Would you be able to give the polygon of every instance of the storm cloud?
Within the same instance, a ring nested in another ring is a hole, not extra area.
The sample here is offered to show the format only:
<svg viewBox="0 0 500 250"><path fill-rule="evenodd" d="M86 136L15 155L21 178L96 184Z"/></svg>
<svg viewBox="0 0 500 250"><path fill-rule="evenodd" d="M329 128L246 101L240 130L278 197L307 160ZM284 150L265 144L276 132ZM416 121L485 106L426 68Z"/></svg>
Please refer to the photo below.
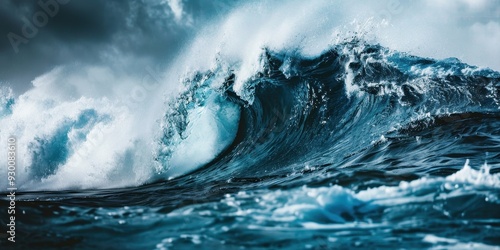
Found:
<svg viewBox="0 0 500 250"><path fill-rule="evenodd" d="M171 0L133 0L129 1L111 0L106 1L94 0L5 0L0 6L0 85L11 87L17 96L31 88L33 80L61 65L78 67L78 65L103 66L118 73L143 74L145 67L165 66L175 58L195 34L209 23L217 23L222 19L227 18L230 11L242 5L237 1ZM499 70L500 66L498 59L500 48L497 44L500 37L500 5L494 0L427 1L405 2L394 0L376 2L370 1L355 3L339 2L327 2L333 11L339 9L338 13L325 15L336 19L343 20L332 15L348 16L344 21L361 20L372 17L388 19L388 26L378 32L377 42L392 49L410 52L417 55L440 58L457 57L467 63ZM283 3L264 0L253 2L255 5L276 6ZM359 13L369 14L366 18ZM326 18L318 18L319 23ZM246 27L237 27L244 31ZM335 25L345 25L341 22Z"/></svg>
<svg viewBox="0 0 500 250"><path fill-rule="evenodd" d="M138 0L128 1L112 0L108 1L90 0L83 1L73 0L10 0L3 1L0 7L0 84L10 86L18 95L30 88L32 80L59 65L83 64L88 65L105 64L112 68L114 64L121 64L121 68L131 72L140 68L139 64L152 65L161 65L167 63L175 55L187 38L193 35L195 30L213 17L229 10L234 5L228 4L214 3L210 1L192 1L185 3L178 0L162 1L148 1ZM125 66L118 58L134 58L135 62Z"/></svg>

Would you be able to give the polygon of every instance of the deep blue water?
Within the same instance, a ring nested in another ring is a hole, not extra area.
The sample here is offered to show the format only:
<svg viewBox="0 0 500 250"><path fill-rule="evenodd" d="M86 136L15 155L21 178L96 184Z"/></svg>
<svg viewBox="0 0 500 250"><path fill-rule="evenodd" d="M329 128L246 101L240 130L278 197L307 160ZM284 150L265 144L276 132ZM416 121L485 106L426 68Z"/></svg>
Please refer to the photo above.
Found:
<svg viewBox="0 0 500 250"><path fill-rule="evenodd" d="M168 103L162 119L162 135L153 142L159 146L154 161L177 178L157 179L141 185L123 188L21 192L17 194L16 237L19 241L14 246L19 249L265 249L423 248L458 249L469 247L474 249L491 248L500 244L500 73L468 65L454 58L439 60L418 57L373 44L355 40L333 46L318 56L309 57L290 50L278 51L264 49L260 57L264 67L234 92L238 72L222 67L194 73L182 83L187 87ZM37 165L31 177L41 179L54 174L71 153L69 134L110 118L87 109L72 121L66 121L51 137L31 142L32 157ZM193 161L187 172L174 169L189 160ZM2 208L8 204L5 196L0 202ZM7 224L6 216L1 216L0 223ZM0 243L6 245L6 239L2 236ZM214 156L207 161L205 154ZM5 110L13 105L11 100Z"/></svg>

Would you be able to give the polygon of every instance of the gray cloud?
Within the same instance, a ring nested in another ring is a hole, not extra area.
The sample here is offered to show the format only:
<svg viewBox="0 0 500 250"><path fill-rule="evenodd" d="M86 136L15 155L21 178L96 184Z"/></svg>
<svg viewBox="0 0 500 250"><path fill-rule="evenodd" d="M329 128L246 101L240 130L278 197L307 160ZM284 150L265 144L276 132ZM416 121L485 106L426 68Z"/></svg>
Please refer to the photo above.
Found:
<svg viewBox="0 0 500 250"><path fill-rule="evenodd" d="M196 29L212 17L228 11L234 4L198 0L185 2L177 1L178 6L173 6L174 1L157 0L153 1L137 0L129 1L111 0L107 1L93 0L43 0L39 1L23 0L10 0L3 2L0 8L0 83L12 87L19 94L30 88L33 79L59 65L72 64L113 64L113 55L121 55L140 59L141 62L148 64L165 64L181 47L186 39L193 34ZM26 24L26 20L38 30L32 38L26 37L22 30ZM52 5L48 13L39 3L58 3L58 12ZM13 35L21 37L26 43L13 40ZM129 65L131 71L135 70L133 65ZM38 27L34 21L44 25ZM44 14L48 20L43 19Z"/></svg>
<svg viewBox="0 0 500 250"><path fill-rule="evenodd" d="M112 0L4 0L0 6L0 84L10 86L18 95L30 88L32 80L60 65L104 65L109 68L119 67L119 72L142 74L144 68L168 64L196 32L200 28L206 26L207 22L215 22L238 5L240 1L224 0L217 1L195 0L132 0L128 1ZM391 25L380 33L380 41L384 46L425 56L440 57L456 56L468 63L491 67L497 70L499 66L497 57L499 50L496 44L500 33L500 25L498 21L500 8L495 0L430 1L405 2L402 13L397 13L390 17ZM27 43L19 43L17 54L7 35L14 34L24 38L22 29L25 24L23 20L28 20L31 24L38 13L45 13L49 16L46 25L39 27L36 35L27 39ZM343 11L354 11L355 15L344 15L350 17L356 17L364 13L377 17L391 1L358 3L334 2ZM60 2L58 12L52 16L39 3L47 3L56 1ZM262 3L268 6L269 0Z"/></svg>

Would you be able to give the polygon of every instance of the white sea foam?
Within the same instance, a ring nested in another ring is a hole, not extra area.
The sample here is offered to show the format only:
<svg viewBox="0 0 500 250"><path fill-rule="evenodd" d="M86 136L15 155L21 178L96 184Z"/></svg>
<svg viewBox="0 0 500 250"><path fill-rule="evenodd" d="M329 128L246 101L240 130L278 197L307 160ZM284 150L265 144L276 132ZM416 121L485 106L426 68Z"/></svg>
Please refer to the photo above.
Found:
<svg viewBox="0 0 500 250"><path fill-rule="evenodd" d="M316 188L304 187L283 191L279 190L265 193L244 191L234 195L229 195L222 201L228 205L235 208L228 216L247 216L253 218L256 224L267 221L297 223L296 226L319 229L326 228L339 228L339 223L346 227L353 226L348 223L358 223L355 225L370 227L371 221L356 217L357 215L371 212L380 208L417 203L434 202L438 193L440 199L470 194L475 194L476 190L487 188L500 188L500 174L490 174L486 164L478 170L471 168L467 162L463 168L455 173L446 177L424 177L409 182L403 181L397 186L381 186L355 192L355 191L336 185L329 187L322 187ZM489 202L497 202L490 198ZM434 240L431 236L427 240Z"/></svg>
<svg viewBox="0 0 500 250"><path fill-rule="evenodd" d="M411 52L418 55L437 57L457 57L471 63L499 70L500 66L497 56L500 52L497 43L500 32L498 16L500 6L494 1L422 1L409 3L368 1L357 2L335 1L263 1L242 4L227 15L199 30L193 41L186 41L190 44L169 62L171 67L159 74L160 88L150 84L154 79L147 74L143 78L127 74L125 66L120 70L121 65L133 65L142 58L128 58L113 54L113 49L102 54L112 66L63 65L44 74L33 81L34 88L25 93L18 93L11 114L6 115L2 106L0 125L2 139L10 135L18 137L18 186L30 190L126 186L137 185L158 178L170 177L168 173L158 174L153 154L157 146L154 142L161 134L161 127L157 121L165 114L164 96L174 96L181 87L179 79L196 71L211 69L218 64L232 68L237 77L233 88L243 99L252 100L252 91L244 87L244 83L262 68L261 56L263 48L279 51L289 49L298 50L305 56L317 55L332 45L353 36L357 36L398 50ZM48 155L48 144L53 143L58 134L69 139L60 145L68 146L65 154L58 155L63 159L48 171L34 168L33 155ZM202 165L210 156L204 153L204 160L189 163L189 159L179 160L172 176L188 172ZM85 129L73 127L84 110L94 110L97 115L96 121L86 123ZM176 17L179 21L190 15L179 1L168 1ZM210 141L212 157L222 150L220 145L226 145L229 137L214 137ZM197 141L188 141L179 147L178 160L184 152L190 151L187 145L196 145ZM218 133L219 125L208 126L206 133ZM213 124L212 118L200 116L198 121ZM0 172L0 178L5 179L7 172L3 168ZM0 189L6 186L5 182L1 182ZM188 139L201 138L201 134ZM463 16L472 17L464 21ZM0 163L5 164L4 157Z"/></svg>
<svg viewBox="0 0 500 250"><path fill-rule="evenodd" d="M457 239L445 238L429 234L424 236L423 241L429 243L434 244L434 245L431 249L436 249L434 250L443 249L451 249L449 248L458 249L500 249L500 247L474 242L461 242L461 241Z"/></svg>

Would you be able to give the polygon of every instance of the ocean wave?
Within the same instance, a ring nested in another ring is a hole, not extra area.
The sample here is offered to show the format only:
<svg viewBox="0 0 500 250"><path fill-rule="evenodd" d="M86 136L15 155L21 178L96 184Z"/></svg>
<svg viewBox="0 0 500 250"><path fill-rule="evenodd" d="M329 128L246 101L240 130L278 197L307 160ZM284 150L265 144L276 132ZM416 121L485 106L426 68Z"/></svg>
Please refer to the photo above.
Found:
<svg viewBox="0 0 500 250"><path fill-rule="evenodd" d="M274 51L263 49L259 59L262 69L246 79L243 86L236 86L241 79L237 69L218 64L213 70L196 73L184 80L185 91L171 98L158 127L153 126L142 133L128 132L139 122L132 118L138 115L122 104L103 99L82 98L75 101L66 102L46 97L40 98L35 89L16 100L5 91L3 125L9 133L18 135L27 144L19 149L19 154L28 175L20 179L27 189L48 189L126 186L163 180L181 176L200 169L225 169L216 176L206 172L207 178L230 178L235 175L258 177L274 174L287 174L292 169L305 164L337 166L354 152L370 147L373 141L405 131L421 121L474 113L488 115L499 114L500 73L467 65L455 59L437 60L412 56L355 39L332 47L317 57L304 56L294 50ZM140 147L143 155L132 160L130 153ZM29 122L35 113L46 113ZM119 137L122 142L120 147L115 146ZM150 132L147 137L136 137ZM124 176L131 169L133 174ZM121 129L115 130L120 123Z"/></svg>
<svg viewBox="0 0 500 250"><path fill-rule="evenodd" d="M160 145L169 145L159 150L160 162L167 170L170 163L166 160L175 152L175 140L170 139L173 133L178 138L187 137L190 132L186 130L187 125L203 128L201 124L189 119L189 112L210 98L212 93L219 96L220 102L241 107L241 115L235 115L233 122L239 121L239 126L233 126L233 133L237 133L235 143L221 142L217 144L229 148L219 155L223 150L216 150L209 168L216 169L225 165L232 165L232 169L227 171L228 178L235 172L253 171L259 177L261 167L267 173L281 170L288 171L290 165L307 163L309 159L315 159L315 165L334 164L336 159L345 157L357 149L369 147L371 142L397 131L403 132L407 128L416 126L417 121L436 120L440 117L451 117L461 113L464 119L469 113L498 114L499 87L500 77L498 72L467 65L454 59L436 60L412 56L360 41L353 41L335 46L317 57L305 57L292 51L274 52L264 49L260 58L263 69L245 81L244 88L235 87L238 77L231 68L218 67L213 71L196 74L194 78L184 80L188 90L170 105L175 112L164 115L165 136L160 139ZM181 172L185 174L206 165L209 161L205 161L194 168L192 163ZM183 169L182 164L176 164L176 169ZM214 129L207 134L219 132Z"/></svg>

